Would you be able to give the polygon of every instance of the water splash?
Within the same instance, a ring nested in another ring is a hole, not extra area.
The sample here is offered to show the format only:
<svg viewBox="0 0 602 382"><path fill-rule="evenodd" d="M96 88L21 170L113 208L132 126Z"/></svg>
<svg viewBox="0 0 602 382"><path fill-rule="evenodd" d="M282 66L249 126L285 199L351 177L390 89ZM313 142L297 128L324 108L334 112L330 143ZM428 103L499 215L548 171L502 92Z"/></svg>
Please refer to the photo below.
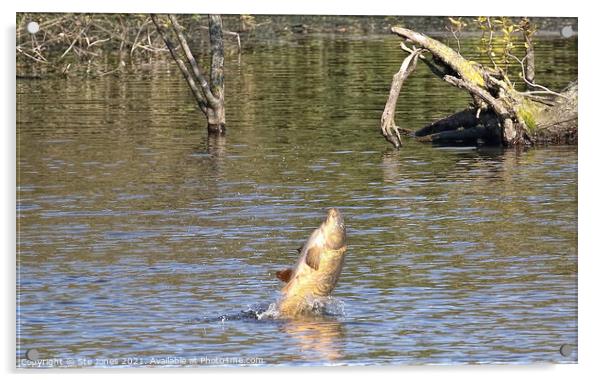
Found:
<svg viewBox="0 0 602 382"><path fill-rule="evenodd" d="M280 317L280 313L277 308L277 303L271 303L268 308L268 309L258 315L257 318L259 320L273 319L277 319Z"/></svg>
<svg viewBox="0 0 602 382"><path fill-rule="evenodd" d="M318 315L335 316L340 316L345 317L345 305L343 301L331 296L326 297L312 298L308 299L308 303L311 307L311 312Z"/></svg>
<svg viewBox="0 0 602 382"><path fill-rule="evenodd" d="M344 302L331 296L326 297L309 297L306 301L307 309L304 311L310 315L321 316L340 316L345 317L345 309ZM272 303L265 311L257 315L257 320L270 319L279 319L281 315L277 307L277 303Z"/></svg>
<svg viewBox="0 0 602 382"><path fill-rule="evenodd" d="M190 323L199 323L220 322L248 320L252 321L261 320L277 320L282 318L277 306L278 302L268 304L264 303L249 305L247 309L236 313L224 314L218 316L201 318L189 320ZM307 308L304 310L307 315L314 316L346 317L344 302L333 297L328 297L311 297L306 300Z"/></svg>

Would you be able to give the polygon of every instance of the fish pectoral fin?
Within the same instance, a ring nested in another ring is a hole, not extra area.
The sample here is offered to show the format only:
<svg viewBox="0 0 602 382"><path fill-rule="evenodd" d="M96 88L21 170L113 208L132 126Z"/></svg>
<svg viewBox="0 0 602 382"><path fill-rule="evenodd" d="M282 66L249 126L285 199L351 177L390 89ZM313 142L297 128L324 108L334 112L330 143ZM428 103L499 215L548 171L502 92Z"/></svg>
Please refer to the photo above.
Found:
<svg viewBox="0 0 602 382"><path fill-rule="evenodd" d="M277 271L276 274L277 278L286 283L287 282L289 282L292 276L293 272L293 270L289 268L281 271Z"/></svg>
<svg viewBox="0 0 602 382"><path fill-rule="evenodd" d="M313 247L308 250L306 257L306 264L312 268L312 269L317 270L319 269L320 257L321 251L319 247Z"/></svg>

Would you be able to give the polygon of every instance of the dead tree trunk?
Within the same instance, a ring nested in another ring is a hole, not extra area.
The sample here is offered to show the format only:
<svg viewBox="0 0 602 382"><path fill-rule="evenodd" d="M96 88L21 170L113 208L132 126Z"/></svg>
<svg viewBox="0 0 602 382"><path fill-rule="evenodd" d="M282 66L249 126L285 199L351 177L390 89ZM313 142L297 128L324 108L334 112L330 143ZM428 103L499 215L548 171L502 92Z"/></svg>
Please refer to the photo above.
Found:
<svg viewBox="0 0 602 382"><path fill-rule="evenodd" d="M525 33L525 43L527 47L527 55L521 63L523 67L523 77L529 87L529 91L523 92L516 90L503 71L489 68L465 59L458 52L444 44L427 36L405 28L393 27L392 32L419 47L411 49L402 44L402 49L410 54L403 63L419 57L437 77L468 92L471 96L474 104L467 109L429 125L415 132L415 136L422 141L442 143L478 143L511 146L541 143L577 143L577 82L572 83L561 93L555 93L544 87L533 83L534 75L534 53L530 35ZM401 145L399 130L404 130L392 124L395 106L401 85L397 74L393 81L390 95L381 120L381 131L385 138L397 148ZM425 56L428 51L430 58Z"/></svg>
<svg viewBox="0 0 602 382"><path fill-rule="evenodd" d="M224 96L224 49L221 17L217 15L209 15L209 36L211 47L211 62L209 78L198 63L191 51L183 32L184 28L179 23L174 15L168 15L169 21L162 22L157 15L151 14L152 20L184 77L195 98L197 104L207 119L207 128L210 133L224 133L226 124ZM179 52L169 35L176 35L179 47L184 57Z"/></svg>
<svg viewBox="0 0 602 382"><path fill-rule="evenodd" d="M211 108L207 115L208 121L208 127L210 131L222 132L225 131L224 85L224 48L221 16L217 15L209 15L209 35L211 47L211 83L210 88L212 93L217 100L217 107Z"/></svg>

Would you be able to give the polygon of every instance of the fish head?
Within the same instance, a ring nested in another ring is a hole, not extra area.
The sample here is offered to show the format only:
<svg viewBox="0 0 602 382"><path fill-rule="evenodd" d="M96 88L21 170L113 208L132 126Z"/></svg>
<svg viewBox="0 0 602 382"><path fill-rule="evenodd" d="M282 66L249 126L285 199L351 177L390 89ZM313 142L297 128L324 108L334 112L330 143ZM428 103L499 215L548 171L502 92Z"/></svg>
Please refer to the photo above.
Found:
<svg viewBox="0 0 602 382"><path fill-rule="evenodd" d="M322 226L324 236L326 240L326 245L329 247L327 248L336 250L341 248L345 245L346 237L346 229L343 217L339 210L335 208L330 208L327 213L327 216Z"/></svg>

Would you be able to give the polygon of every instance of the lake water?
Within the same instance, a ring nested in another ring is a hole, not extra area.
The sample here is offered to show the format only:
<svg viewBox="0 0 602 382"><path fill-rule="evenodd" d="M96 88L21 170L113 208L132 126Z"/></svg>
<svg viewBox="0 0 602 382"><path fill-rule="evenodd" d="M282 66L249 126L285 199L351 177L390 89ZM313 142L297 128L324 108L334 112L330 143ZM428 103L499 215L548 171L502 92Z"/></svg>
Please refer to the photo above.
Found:
<svg viewBox="0 0 602 382"><path fill-rule="evenodd" d="M577 346L577 147L550 147L518 152L514 150L434 147L406 139L404 148L396 152L380 135L379 122L392 77L403 59L396 37L301 36L246 49L240 57L228 56L226 78L227 136L207 138L205 123L175 65L159 63L138 73L119 77L17 80L17 216L18 220L17 295L17 366L30 366L36 360L52 366L132 366L202 364L322 365L577 362L577 350L561 355L561 345ZM346 262L332 302L333 315L299 320L220 320L216 318L274 303L281 286L274 273L295 263L298 248L322 220L328 207L339 207L349 228ZM436 79L421 64L402 89L396 122L412 130L466 106L467 96ZM539 81L557 90L576 77L577 41L573 40L539 40L536 49Z"/></svg>

